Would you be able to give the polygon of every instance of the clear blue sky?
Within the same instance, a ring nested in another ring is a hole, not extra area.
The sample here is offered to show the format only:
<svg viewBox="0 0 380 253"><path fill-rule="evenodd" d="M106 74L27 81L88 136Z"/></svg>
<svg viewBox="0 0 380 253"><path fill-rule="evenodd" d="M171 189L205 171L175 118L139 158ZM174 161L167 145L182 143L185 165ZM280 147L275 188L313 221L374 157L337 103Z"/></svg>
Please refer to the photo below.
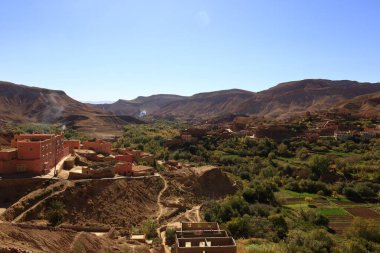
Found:
<svg viewBox="0 0 380 253"><path fill-rule="evenodd" d="M345 79L376 82L380 81L380 1L374 0L172 0L0 0L0 80L9 81L42 87L65 90L67 94L81 101L114 100L120 98L131 99L139 95L148 95L160 93L172 93L186 95L207 91L236 88L258 91L271 87L280 82L310 78Z"/></svg>

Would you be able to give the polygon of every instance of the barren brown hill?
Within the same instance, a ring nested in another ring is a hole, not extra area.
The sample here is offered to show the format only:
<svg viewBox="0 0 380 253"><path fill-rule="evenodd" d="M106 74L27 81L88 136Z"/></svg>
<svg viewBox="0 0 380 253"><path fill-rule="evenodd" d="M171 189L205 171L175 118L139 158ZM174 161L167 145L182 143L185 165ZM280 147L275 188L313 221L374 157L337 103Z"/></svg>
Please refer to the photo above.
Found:
<svg viewBox="0 0 380 253"><path fill-rule="evenodd" d="M64 124L76 128L80 131L96 135L98 134L111 135L119 133L122 125L126 123L126 119L121 117L115 117L113 113L92 107L75 100L68 96L62 91L45 89L14 84L9 82L0 82L0 117L2 122L21 123L37 122L40 123L55 123Z"/></svg>
<svg viewBox="0 0 380 253"><path fill-rule="evenodd" d="M168 104L175 101L179 101L185 99L186 97L175 95L161 94L157 94L159 95L154 95L146 97L140 96L133 100L126 100L120 99L114 103L110 104L100 104L92 105L100 109L114 112L117 115L126 115L139 116L143 112L149 115L154 113L158 111L163 107Z"/></svg>
<svg viewBox="0 0 380 253"><path fill-rule="evenodd" d="M196 94L187 99L174 102L167 105L160 110L160 115L172 115L185 118L201 117L208 118L230 113L239 114L257 115L271 117L279 117L283 118L307 111L314 111L330 109L336 104L355 97L362 95L380 92L380 83L361 83L347 80L339 81L335 81L319 79L309 79L305 80L283 83L264 91L256 93L240 90L230 90Z"/></svg>
<svg viewBox="0 0 380 253"><path fill-rule="evenodd" d="M355 97L355 98L348 100L342 102L336 105L337 108L345 110L351 113L359 113L365 115L380 115L380 92L377 93L364 95Z"/></svg>
<svg viewBox="0 0 380 253"><path fill-rule="evenodd" d="M164 173L169 178L170 184L175 184L176 191L190 193L195 194L195 196L220 197L230 194L234 193L237 189L237 187L227 174L217 167L211 166L204 166L198 167L185 168L178 170Z"/></svg>
<svg viewBox="0 0 380 253"><path fill-rule="evenodd" d="M173 102L165 106L159 111L156 113L162 116L171 115L188 119L197 118L209 118L232 113L240 113L240 105L245 101L255 95L255 93L248 91L237 89L233 89L229 90L210 92L196 94L192 96L185 99Z"/></svg>
<svg viewBox="0 0 380 253"><path fill-rule="evenodd" d="M298 113L303 113L306 111L328 110L336 104L343 101L365 94L375 93L380 91L380 83L361 83L353 81L344 80L340 81L335 81L319 79L309 79L300 81L290 82L280 84L270 89L258 93L252 98L244 102L241 106L242 112L249 114L255 114L260 116L279 117L287 117L292 116Z"/></svg>
<svg viewBox="0 0 380 253"><path fill-rule="evenodd" d="M31 192L23 197L7 209L0 217L1 220L18 222L39 221L43 221L45 217L44 213L53 200L58 200L64 203L67 214L65 218L65 223L73 225L90 225L104 227L126 228L127 229L157 215L157 197L159 192L163 187L162 179L155 177L140 179L120 179L69 181L59 181L45 188L41 188Z"/></svg>

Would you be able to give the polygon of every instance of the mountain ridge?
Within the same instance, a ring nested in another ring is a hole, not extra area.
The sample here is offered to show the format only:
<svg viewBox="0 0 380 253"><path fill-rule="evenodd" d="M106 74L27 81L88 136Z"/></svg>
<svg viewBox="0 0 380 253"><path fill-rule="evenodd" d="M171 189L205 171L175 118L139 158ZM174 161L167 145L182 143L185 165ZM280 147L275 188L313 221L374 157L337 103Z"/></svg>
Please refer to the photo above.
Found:
<svg viewBox="0 0 380 253"><path fill-rule="evenodd" d="M380 83L361 82L346 80L307 79L282 83L263 91L255 92L239 89L233 89L198 93L191 96L183 96L172 94L160 94L148 96L140 96L132 100L121 99L111 104L95 104L82 103L70 97L63 91L20 85L9 82L0 81L0 114L2 121L19 123L26 122L57 123L67 125L85 132L95 133L100 132L122 133L122 126L129 122L142 123L139 119L133 118L142 115L150 115L156 118L176 118L186 120L205 120L225 115L252 115L276 118L287 118L308 111L328 110L336 108L357 113L368 112L380 113L380 109L378 105L378 95L372 95L380 92Z"/></svg>
<svg viewBox="0 0 380 253"><path fill-rule="evenodd" d="M79 131L103 137L122 133L122 127L129 119L114 115L114 113L109 111L100 110L92 106L80 102L68 96L64 91L41 88L11 83L11 82L0 81L0 116L3 123L42 123L66 125Z"/></svg>

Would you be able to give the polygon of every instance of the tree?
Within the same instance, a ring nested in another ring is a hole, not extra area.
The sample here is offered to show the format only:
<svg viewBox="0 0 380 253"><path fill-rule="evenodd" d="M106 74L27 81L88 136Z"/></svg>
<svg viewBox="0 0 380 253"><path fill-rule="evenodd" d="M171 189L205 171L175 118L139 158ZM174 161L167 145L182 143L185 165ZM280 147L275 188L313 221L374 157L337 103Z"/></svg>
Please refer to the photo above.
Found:
<svg viewBox="0 0 380 253"><path fill-rule="evenodd" d="M169 246L174 244L175 242L175 236L176 230L173 228L167 228L165 234L166 242L165 240L166 245L170 245Z"/></svg>
<svg viewBox="0 0 380 253"><path fill-rule="evenodd" d="M61 202L57 200L53 200L47 210L45 214L47 219L51 225L56 226L62 223L64 219L64 218L67 213L65 209L65 205Z"/></svg>
<svg viewBox="0 0 380 253"><path fill-rule="evenodd" d="M311 161L310 166L312 173L312 179L318 180L322 174L328 172L329 167L331 162L326 156L322 156L318 155L316 156L314 156Z"/></svg>
<svg viewBox="0 0 380 253"><path fill-rule="evenodd" d="M147 239L152 239L158 237L157 231L158 225L157 221L155 220L149 219L145 221L142 226L142 231L146 236Z"/></svg>
<svg viewBox="0 0 380 253"><path fill-rule="evenodd" d="M238 238L247 238L251 235L253 227L252 229L251 225L250 218L249 216L246 216L242 217L238 217L233 219L226 224L228 231L234 236Z"/></svg>

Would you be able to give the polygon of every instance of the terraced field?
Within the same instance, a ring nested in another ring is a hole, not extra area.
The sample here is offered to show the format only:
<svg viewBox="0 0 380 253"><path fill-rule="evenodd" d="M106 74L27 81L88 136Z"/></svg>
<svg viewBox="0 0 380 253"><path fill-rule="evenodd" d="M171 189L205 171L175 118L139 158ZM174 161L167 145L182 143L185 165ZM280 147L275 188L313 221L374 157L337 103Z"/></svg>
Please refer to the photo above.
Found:
<svg viewBox="0 0 380 253"><path fill-rule="evenodd" d="M351 215L347 214L348 215L329 215L325 216L329 219L329 227L337 234L342 234L346 228L348 228L351 224L353 220L353 218Z"/></svg>
<svg viewBox="0 0 380 253"><path fill-rule="evenodd" d="M356 217L359 217L367 219L372 219L380 221L380 214L373 210L369 208L365 207L348 207L350 208L345 208L350 214Z"/></svg>
<svg viewBox="0 0 380 253"><path fill-rule="evenodd" d="M337 234L342 234L351 224L355 217L373 220L374 226L380 226L380 213L374 210L375 207L379 207L379 204L369 203L361 203L353 202L347 199L335 199L328 197L327 198L314 194L315 195L309 194L297 193L289 191L281 191L277 196L283 205L283 206L294 209L307 208L309 207L309 203L305 201L305 197L313 197L312 201L310 201L310 205L314 206L314 210L325 216L329 219L329 227Z"/></svg>

